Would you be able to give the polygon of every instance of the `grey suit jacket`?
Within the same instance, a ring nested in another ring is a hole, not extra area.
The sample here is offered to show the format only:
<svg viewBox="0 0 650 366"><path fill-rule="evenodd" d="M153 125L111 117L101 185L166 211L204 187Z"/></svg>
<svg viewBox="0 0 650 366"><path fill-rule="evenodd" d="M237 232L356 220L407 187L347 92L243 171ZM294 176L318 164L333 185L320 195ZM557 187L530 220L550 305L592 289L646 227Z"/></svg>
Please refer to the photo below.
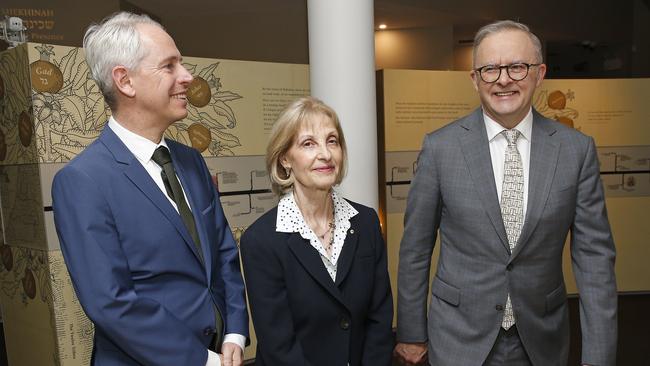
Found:
<svg viewBox="0 0 650 366"><path fill-rule="evenodd" d="M493 345L501 324L506 298L510 294L519 334L533 364L542 366L566 365L569 351L569 324L562 264L563 249L567 235L571 233L571 252L574 272L580 294L583 363L594 365L615 365L617 322L617 297L614 271L615 249L607 217L597 155L593 139L575 130L545 118L534 110L530 160L528 206L524 226L516 248L510 253L497 195L483 115L480 107L470 115L425 136L408 199L398 272L398 342L428 342L430 365L482 365ZM431 303L426 313L431 256L439 229L441 247L437 271L431 285Z"/></svg>

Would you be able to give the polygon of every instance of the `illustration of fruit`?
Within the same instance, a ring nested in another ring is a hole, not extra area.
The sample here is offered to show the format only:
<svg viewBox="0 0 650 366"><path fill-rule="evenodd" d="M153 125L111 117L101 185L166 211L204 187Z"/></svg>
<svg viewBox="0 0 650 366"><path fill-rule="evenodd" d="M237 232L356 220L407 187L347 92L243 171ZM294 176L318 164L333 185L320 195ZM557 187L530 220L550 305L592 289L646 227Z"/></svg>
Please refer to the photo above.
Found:
<svg viewBox="0 0 650 366"><path fill-rule="evenodd" d="M29 113L26 111L22 111L18 119L19 137L22 145L26 147L30 145L33 133L34 132L33 127Z"/></svg>
<svg viewBox="0 0 650 366"><path fill-rule="evenodd" d="M197 107L203 107L208 104L212 96L209 84L206 80L199 76L196 76L190 84L187 93L187 97L189 102L193 105Z"/></svg>
<svg viewBox="0 0 650 366"><path fill-rule="evenodd" d="M35 278L32 271L28 268L25 268L24 275L23 280L22 278L23 289L25 293L29 298L34 299L36 295L36 285Z"/></svg>
<svg viewBox="0 0 650 366"><path fill-rule="evenodd" d="M211 141L211 133L209 129L200 123L194 123L188 127L188 133L192 146L200 152L205 151L208 147Z"/></svg>
<svg viewBox="0 0 650 366"><path fill-rule="evenodd" d="M12 270L13 266L13 254L10 246L8 245L2 244L4 245L0 245L0 258L4 267L8 272Z"/></svg>
<svg viewBox="0 0 650 366"><path fill-rule="evenodd" d="M553 109L560 110L565 108L567 99L565 95L562 91L557 90L552 92L548 95L547 101L548 105L551 109Z"/></svg>
<svg viewBox="0 0 650 366"><path fill-rule="evenodd" d="M564 116L555 116L555 120L568 126L569 127L574 128L574 124L572 119L568 117Z"/></svg>
<svg viewBox="0 0 650 366"><path fill-rule="evenodd" d="M30 74L33 88L38 92L45 92L56 93L63 87L63 75L60 69L49 61L50 56L54 54L53 46L47 45L43 45L35 47L40 53L40 59L30 64Z"/></svg>
<svg viewBox="0 0 650 366"><path fill-rule="evenodd" d="M4 160L6 157L7 149L7 145L5 139L5 134L0 129L0 161L4 161Z"/></svg>

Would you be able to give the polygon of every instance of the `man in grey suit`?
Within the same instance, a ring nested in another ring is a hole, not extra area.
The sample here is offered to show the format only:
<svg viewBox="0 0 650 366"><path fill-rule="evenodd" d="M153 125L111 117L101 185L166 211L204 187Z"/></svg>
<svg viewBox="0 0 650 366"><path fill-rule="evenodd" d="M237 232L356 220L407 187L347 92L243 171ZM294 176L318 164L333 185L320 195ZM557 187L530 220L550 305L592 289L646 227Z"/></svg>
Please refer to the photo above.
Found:
<svg viewBox="0 0 650 366"><path fill-rule="evenodd" d="M500 21L483 27L475 37L471 77L481 100L481 108L425 137L408 199L398 272L398 322L396 354L407 365L427 360L432 365L566 365L569 351L569 319L562 265L563 248L567 234L571 233L570 247L574 274L579 289L582 338L582 365L614 365L616 356L617 320L617 296L614 270L615 250L607 216L596 150L593 139L573 129L543 117L531 107L534 91L541 84L546 72L539 39L523 24L510 21ZM426 312L431 256L439 229L441 249L437 270L431 284L431 302Z"/></svg>

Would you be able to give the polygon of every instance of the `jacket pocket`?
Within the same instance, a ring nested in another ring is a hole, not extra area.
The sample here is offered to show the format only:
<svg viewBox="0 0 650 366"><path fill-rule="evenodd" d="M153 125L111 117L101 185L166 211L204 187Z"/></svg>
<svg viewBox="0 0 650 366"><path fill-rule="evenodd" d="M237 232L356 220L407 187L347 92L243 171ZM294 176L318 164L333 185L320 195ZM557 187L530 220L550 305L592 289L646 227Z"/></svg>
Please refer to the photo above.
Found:
<svg viewBox="0 0 650 366"><path fill-rule="evenodd" d="M204 209L201 210L201 214L204 215L208 214L209 212L213 210L215 204L215 200L212 200L209 206Z"/></svg>
<svg viewBox="0 0 650 366"><path fill-rule="evenodd" d="M432 285L432 294L444 301L454 306L458 306L460 302L460 290L457 288L446 283L436 276Z"/></svg>
<svg viewBox="0 0 650 366"><path fill-rule="evenodd" d="M554 310L558 307L566 302L566 293L565 284L561 283L558 287L546 295L546 312L548 313Z"/></svg>

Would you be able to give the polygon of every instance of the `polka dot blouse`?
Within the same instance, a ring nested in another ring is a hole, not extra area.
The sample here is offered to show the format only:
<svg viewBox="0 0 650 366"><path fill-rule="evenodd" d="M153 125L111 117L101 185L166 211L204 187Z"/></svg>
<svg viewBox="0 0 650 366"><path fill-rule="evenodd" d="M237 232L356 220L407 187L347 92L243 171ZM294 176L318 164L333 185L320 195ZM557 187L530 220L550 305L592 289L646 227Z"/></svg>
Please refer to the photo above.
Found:
<svg viewBox="0 0 650 366"><path fill-rule="evenodd" d="M279 202L276 223L276 232L295 233L299 233L301 237L309 241L310 245L318 252L332 280L335 281L336 277L338 260L344 244L347 232L351 225L349 220L359 212L349 204L346 200L341 197L333 190L332 193L332 198L334 206L334 214L335 228L333 246L330 256L317 236L305 221L297 205L292 192L283 196Z"/></svg>

